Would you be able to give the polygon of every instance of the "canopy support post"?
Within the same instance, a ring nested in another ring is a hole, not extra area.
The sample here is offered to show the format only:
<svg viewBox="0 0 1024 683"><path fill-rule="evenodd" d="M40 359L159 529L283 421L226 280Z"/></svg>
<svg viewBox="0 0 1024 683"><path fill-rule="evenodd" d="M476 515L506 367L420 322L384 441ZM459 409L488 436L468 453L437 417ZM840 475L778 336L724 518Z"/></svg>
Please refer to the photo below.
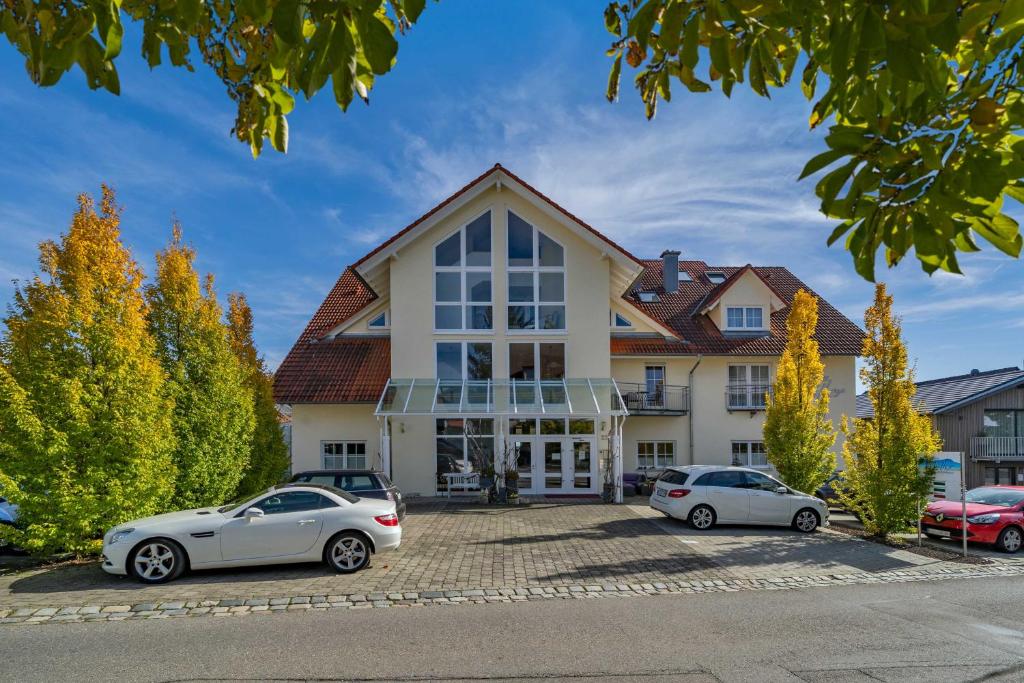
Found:
<svg viewBox="0 0 1024 683"><path fill-rule="evenodd" d="M381 447L381 466L382 472L390 478L392 477L391 466L391 439L389 421L389 417L383 417L380 429Z"/></svg>
<svg viewBox="0 0 1024 683"><path fill-rule="evenodd" d="M622 437L622 425L624 421L624 417L614 417L612 425L612 448L613 466L612 470L613 478L613 499L615 503L623 503L623 474Z"/></svg>

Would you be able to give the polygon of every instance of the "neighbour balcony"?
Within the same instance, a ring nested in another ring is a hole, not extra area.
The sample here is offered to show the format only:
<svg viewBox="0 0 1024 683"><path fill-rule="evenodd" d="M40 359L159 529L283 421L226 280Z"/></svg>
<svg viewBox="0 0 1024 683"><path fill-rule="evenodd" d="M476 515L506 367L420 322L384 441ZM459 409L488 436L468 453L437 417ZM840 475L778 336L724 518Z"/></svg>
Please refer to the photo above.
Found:
<svg viewBox="0 0 1024 683"><path fill-rule="evenodd" d="M997 460L1009 459L1024 460L1024 437L972 437L970 445L971 449L970 453L972 460Z"/></svg>
<svg viewBox="0 0 1024 683"><path fill-rule="evenodd" d="M728 411L762 411L766 409L766 396L772 392L772 386L768 384L728 384L725 391L725 403Z"/></svg>
<svg viewBox="0 0 1024 683"><path fill-rule="evenodd" d="M677 416L686 414L689 410L689 388L685 386L639 383L617 382L621 396L630 415Z"/></svg>

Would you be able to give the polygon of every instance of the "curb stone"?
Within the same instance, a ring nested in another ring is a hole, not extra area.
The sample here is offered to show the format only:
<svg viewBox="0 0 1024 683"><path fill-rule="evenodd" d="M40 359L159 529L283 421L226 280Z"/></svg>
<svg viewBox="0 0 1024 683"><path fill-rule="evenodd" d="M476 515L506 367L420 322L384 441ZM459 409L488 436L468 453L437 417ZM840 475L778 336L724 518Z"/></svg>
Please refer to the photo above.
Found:
<svg viewBox="0 0 1024 683"><path fill-rule="evenodd" d="M806 588L885 583L903 583L955 579L1024 576L1024 565L977 565L971 567L888 571L868 573L734 579L681 581L668 583L567 585L548 587L449 590L412 593L380 593L324 596L316 595L270 598L205 600L188 602L170 601L157 604L62 606L26 608L0 608L0 625L27 625L210 616L223 617L316 609L320 611L506 603L556 599L563 600L761 590L789 590Z"/></svg>

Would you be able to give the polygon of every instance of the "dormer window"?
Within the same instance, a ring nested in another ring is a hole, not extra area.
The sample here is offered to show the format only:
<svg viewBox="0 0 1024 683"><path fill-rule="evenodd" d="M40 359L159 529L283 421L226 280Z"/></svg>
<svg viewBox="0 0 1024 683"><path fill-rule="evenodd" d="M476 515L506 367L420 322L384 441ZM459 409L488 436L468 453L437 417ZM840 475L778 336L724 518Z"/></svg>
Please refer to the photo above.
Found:
<svg viewBox="0 0 1024 683"><path fill-rule="evenodd" d="M685 282L691 282L692 280L688 272L684 271L678 271L678 282L682 283Z"/></svg>
<svg viewBox="0 0 1024 683"><path fill-rule="evenodd" d="M368 328L373 329L385 329L389 327L389 323L387 311L385 311L372 318L367 324Z"/></svg>
<svg viewBox="0 0 1024 683"><path fill-rule="evenodd" d="M726 329L733 330L765 330L764 323L763 307L727 307L726 312Z"/></svg>
<svg viewBox="0 0 1024 683"><path fill-rule="evenodd" d="M657 293L652 291L642 291L637 293L637 297L640 302L647 303L656 303L660 301L660 299Z"/></svg>
<svg viewBox="0 0 1024 683"><path fill-rule="evenodd" d="M705 273L708 280L713 284L720 284L724 282L726 278L724 273L717 271L709 271Z"/></svg>

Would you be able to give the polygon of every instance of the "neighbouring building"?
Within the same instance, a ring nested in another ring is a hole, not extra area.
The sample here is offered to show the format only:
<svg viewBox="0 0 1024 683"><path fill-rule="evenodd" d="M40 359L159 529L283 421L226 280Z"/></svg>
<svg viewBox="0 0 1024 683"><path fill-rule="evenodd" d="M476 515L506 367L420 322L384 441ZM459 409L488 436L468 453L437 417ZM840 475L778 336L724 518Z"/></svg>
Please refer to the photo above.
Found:
<svg viewBox="0 0 1024 683"><path fill-rule="evenodd" d="M917 382L914 403L921 413L930 416L936 429L941 434L943 451L960 452L964 455L966 485L970 487L992 484L1024 485L1024 372L1016 366L983 372L974 369L968 374ZM868 418L873 417L873 408L866 394L857 396L857 417Z"/></svg>
<svg viewBox="0 0 1024 683"><path fill-rule="evenodd" d="M786 339L785 320L792 296L805 285L784 267L711 266L667 249L656 259L637 258L498 164L345 269L275 374L275 400L291 406L293 468L382 467L407 494L433 495L446 489L451 474L478 470L491 454L516 461L524 494L599 494L606 482L621 484L621 472L674 464L711 463L766 467L762 431L765 401ZM816 337L823 355L834 423L855 410L855 361L861 350L863 331L822 299Z"/></svg>

